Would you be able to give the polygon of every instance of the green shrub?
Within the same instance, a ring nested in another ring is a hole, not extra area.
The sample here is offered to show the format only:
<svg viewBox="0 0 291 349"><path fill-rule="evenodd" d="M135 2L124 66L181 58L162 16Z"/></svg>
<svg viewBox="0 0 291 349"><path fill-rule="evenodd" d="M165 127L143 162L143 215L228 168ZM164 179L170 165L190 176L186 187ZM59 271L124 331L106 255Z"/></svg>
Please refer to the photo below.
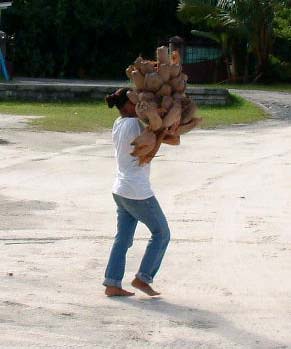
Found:
<svg viewBox="0 0 291 349"><path fill-rule="evenodd" d="M16 0L11 8L3 13L3 21L4 29L10 34L15 33L15 43L14 66L16 74L26 76L100 78L125 78L124 69L129 64L141 53L146 57L152 58L157 45L161 39L178 34L183 36L190 35L190 29L180 23L176 17L176 11L178 0L80 0Z"/></svg>
<svg viewBox="0 0 291 349"><path fill-rule="evenodd" d="M272 76L272 80L275 80L285 82L291 82L291 62L281 61L278 57L272 56L270 56L270 62L269 60L270 69L269 74L271 78Z"/></svg>

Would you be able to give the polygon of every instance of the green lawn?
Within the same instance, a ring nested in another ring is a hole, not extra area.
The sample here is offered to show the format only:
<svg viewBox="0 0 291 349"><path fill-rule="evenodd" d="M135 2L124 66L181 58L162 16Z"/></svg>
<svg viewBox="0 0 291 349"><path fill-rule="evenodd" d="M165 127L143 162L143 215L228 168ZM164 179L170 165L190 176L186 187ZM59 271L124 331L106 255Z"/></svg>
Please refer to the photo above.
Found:
<svg viewBox="0 0 291 349"><path fill-rule="evenodd" d="M111 129L114 120L118 115L117 109L109 109L104 102L57 102L42 103L38 102L0 101L0 113L26 115L45 116L30 121L31 125L37 128L51 131L68 132L95 132L104 129ZM200 106L198 115L204 117L204 121L201 127L208 128L239 123L248 123L257 121L266 117L265 112L260 108L238 96L231 95L232 103L228 106L224 107L220 106Z"/></svg>
<svg viewBox="0 0 291 349"><path fill-rule="evenodd" d="M226 106L200 106L198 114L203 117L203 122L201 126L203 128L211 128L219 126L225 126L235 124L246 123L250 123L258 121L263 119L267 117L266 112L262 109L254 104L237 95L231 94L231 101L230 105Z"/></svg>
<svg viewBox="0 0 291 349"><path fill-rule="evenodd" d="M192 87L217 88L235 89L250 90L257 90L270 91L287 92L291 93L291 83L275 83L271 84L187 84Z"/></svg>
<svg viewBox="0 0 291 349"><path fill-rule="evenodd" d="M44 103L36 102L22 102L8 101L6 102L0 101L0 112L11 114L45 116L38 119L31 120L30 124L39 128L51 131L58 131L63 132L67 131L72 132L94 132L104 128L110 128L117 115L117 111L108 108L105 103L100 101L94 102L48 102Z"/></svg>

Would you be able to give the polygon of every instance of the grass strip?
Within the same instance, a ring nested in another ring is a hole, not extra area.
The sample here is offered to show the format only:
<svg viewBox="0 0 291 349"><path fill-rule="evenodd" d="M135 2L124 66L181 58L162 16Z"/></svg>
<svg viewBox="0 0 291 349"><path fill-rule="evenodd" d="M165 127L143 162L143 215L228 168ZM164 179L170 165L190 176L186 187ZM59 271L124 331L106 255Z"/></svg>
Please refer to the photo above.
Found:
<svg viewBox="0 0 291 349"><path fill-rule="evenodd" d="M89 102L49 102L45 103L37 102L5 101L0 101L0 113L5 114L41 116L40 117L29 121L30 125L36 128L49 131L68 132L96 132L105 129L110 129L118 114L117 109L109 109L103 101ZM224 106L200 106L198 114L204 118L201 128L210 128L235 124L256 122L265 118L266 116L265 112L259 107L237 95L231 94L231 101L230 105Z"/></svg>

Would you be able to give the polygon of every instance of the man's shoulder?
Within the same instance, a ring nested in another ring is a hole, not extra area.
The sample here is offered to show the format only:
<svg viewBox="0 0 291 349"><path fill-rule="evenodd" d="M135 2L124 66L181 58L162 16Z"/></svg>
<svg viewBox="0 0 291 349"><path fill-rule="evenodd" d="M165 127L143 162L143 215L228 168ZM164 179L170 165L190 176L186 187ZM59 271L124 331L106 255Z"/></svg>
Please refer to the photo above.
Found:
<svg viewBox="0 0 291 349"><path fill-rule="evenodd" d="M138 136L141 132L140 124L137 118L129 117L122 117L124 118L120 118L120 120L116 120L113 126L113 130L112 131L113 135L115 135L122 138L126 138L130 137L130 138Z"/></svg>
<svg viewBox="0 0 291 349"><path fill-rule="evenodd" d="M139 124L138 118L136 117L123 117L119 116L116 120L115 118L114 124L123 124L132 125Z"/></svg>
<svg viewBox="0 0 291 349"><path fill-rule="evenodd" d="M121 121L120 119L119 124L122 128L122 129L133 130L138 130L140 129L140 125L139 120L135 117L123 117L125 118L121 118Z"/></svg>
<svg viewBox="0 0 291 349"><path fill-rule="evenodd" d="M125 121L122 121L127 125L132 125L134 126L139 124L139 122L137 118L135 117L125 117L121 119Z"/></svg>

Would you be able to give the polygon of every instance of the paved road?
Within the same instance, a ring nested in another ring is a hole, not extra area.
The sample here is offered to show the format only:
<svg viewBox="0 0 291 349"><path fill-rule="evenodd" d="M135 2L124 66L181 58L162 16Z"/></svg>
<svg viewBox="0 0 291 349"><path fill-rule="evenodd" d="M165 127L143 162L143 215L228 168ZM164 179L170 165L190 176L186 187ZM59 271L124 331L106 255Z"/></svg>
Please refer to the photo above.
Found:
<svg viewBox="0 0 291 349"><path fill-rule="evenodd" d="M26 117L0 115L0 253L2 257L0 272L0 349L13 348L131 348L276 349L291 348L291 281L290 277L291 249L290 219L291 215L291 147L290 94L251 92L247 96L268 106L271 98L273 117L266 121L249 126L242 125L214 130L199 130L184 136L180 147L163 146L152 167L152 182L157 195L168 217L172 232L172 241L160 272L156 280L156 287L163 292L163 298L152 300L139 294L128 300L104 298L101 284L114 232L115 210L110 192L115 167L110 134L37 132L26 125ZM128 266L124 286L129 288L129 283L137 268L148 238L147 230L142 225L138 227L135 243L128 253Z"/></svg>
<svg viewBox="0 0 291 349"><path fill-rule="evenodd" d="M235 93L239 93L242 96L260 105L266 109L270 113L273 120L277 120L281 121L283 120L289 124L291 121L291 93L263 91L255 90L247 91L249 90L230 90Z"/></svg>

